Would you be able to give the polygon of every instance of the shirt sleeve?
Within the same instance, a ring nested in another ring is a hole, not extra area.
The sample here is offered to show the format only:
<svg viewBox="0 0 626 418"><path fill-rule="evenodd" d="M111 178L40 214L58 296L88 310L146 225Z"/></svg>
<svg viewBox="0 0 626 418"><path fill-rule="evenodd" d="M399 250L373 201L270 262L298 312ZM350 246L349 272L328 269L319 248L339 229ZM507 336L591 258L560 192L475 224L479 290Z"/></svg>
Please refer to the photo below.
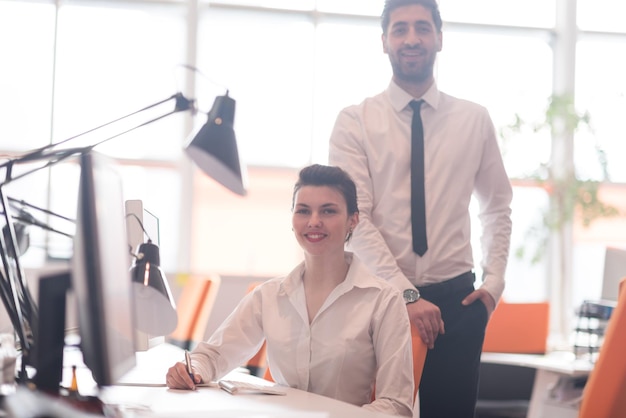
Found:
<svg viewBox="0 0 626 418"><path fill-rule="evenodd" d="M372 320L373 326L373 343L375 348L378 370L376 376L375 401L363 407L367 409L409 417L413 415L413 404L414 386L412 352L412 343L409 320L404 302L396 289L388 288L387 295L374 312Z"/></svg>
<svg viewBox="0 0 626 418"><path fill-rule="evenodd" d="M364 138L367 134L358 106L352 106L341 111L338 116L329 143L329 163L340 167L349 173L357 186L359 213L359 223L354 232L354 238L350 241L349 246L377 276L389 281L400 290L415 287L402 272L384 239L377 228L372 222L372 208L373 202L372 189L372 180L369 174L368 158L363 147Z"/></svg>
<svg viewBox="0 0 626 418"><path fill-rule="evenodd" d="M201 375L204 382L214 381L222 377L237 367L241 366L259 350L264 340L264 336L261 318L261 295L259 286L244 297L234 310L224 321L206 342L200 342L191 354L192 365Z"/></svg>
<svg viewBox="0 0 626 418"><path fill-rule="evenodd" d="M479 216L482 226L481 244L483 253L481 264L483 271L483 288L491 294L497 303L503 292L505 285L505 272L508 259L512 227L511 214L512 189L510 181L505 170L492 122L487 113L483 123L483 131L486 139L480 167L475 180L475 193L480 207Z"/></svg>

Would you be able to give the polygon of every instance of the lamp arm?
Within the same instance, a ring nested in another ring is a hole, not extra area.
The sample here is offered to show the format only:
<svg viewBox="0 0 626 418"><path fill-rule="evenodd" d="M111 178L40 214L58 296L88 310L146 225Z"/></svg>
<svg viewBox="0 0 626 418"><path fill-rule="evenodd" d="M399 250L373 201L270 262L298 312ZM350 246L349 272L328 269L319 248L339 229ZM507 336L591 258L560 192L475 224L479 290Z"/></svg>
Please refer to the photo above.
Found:
<svg viewBox="0 0 626 418"><path fill-rule="evenodd" d="M31 216L25 216L21 214L16 215L18 216L13 216L12 219L20 222L24 224L38 227L46 231L52 232L69 238L74 238L74 235L61 231L50 226L38 220Z"/></svg>
<svg viewBox="0 0 626 418"><path fill-rule="evenodd" d="M164 118L180 111L181 110L174 109L174 110L162 115L155 118L149 120L138 125L121 132L110 137L104 139L86 148L86 149L90 149L95 147L101 144L109 141L120 136L135 130L139 128L150 124Z"/></svg>
<svg viewBox="0 0 626 418"><path fill-rule="evenodd" d="M3 185L39 170L48 167L79 153L85 152L103 143L129 132L157 121L172 114L188 110L195 111L195 100L186 98L183 94L179 92L165 99L101 125L56 143L50 144L27 153L15 159L10 160L0 165L0 168L6 168L6 173ZM142 123L87 147L66 149L53 151L53 149L72 140L93 132L110 125L165 103L175 99L175 107L172 111ZM48 162L44 165L23 173L17 176L12 175L13 167L17 164L26 163L40 160L48 158Z"/></svg>
<svg viewBox="0 0 626 418"><path fill-rule="evenodd" d="M6 164L9 168L4 182L0 186L6 185L14 181L22 178L42 169L49 167L76 155L87 152L99 145L113 139L159 120L177 112L177 109L130 128L86 147L66 149L49 153L40 152L36 155L30 153L16 160L12 160L12 164ZM36 160L48 158L46 163L38 167L21 173L15 176L12 175L12 168L15 163L31 162Z"/></svg>
<svg viewBox="0 0 626 418"><path fill-rule="evenodd" d="M64 140L34 150L0 165L0 169L6 169L4 182L0 183L0 202L9 233L7 239L0 233L0 256L4 272L0 272L0 297L8 313L22 348L22 357L23 373L25 365L29 363L32 347L36 343L38 330L32 328L37 326L38 318L38 310L26 283L19 256L10 259L9 254L18 254L16 247L16 234L10 209L10 201L2 187L13 181L82 153L88 152L95 146L138 128L144 126L178 112L189 110L195 111L195 101L188 99L181 93L176 93L168 98ZM55 148L70 141L165 103L171 100L175 100L175 106L174 110L110 137L88 147L60 149ZM13 169L17 164L30 163L44 160L44 164L13 176ZM61 232L46 228L44 223L34 222L38 226L56 232Z"/></svg>
<svg viewBox="0 0 626 418"><path fill-rule="evenodd" d="M23 200L12 198L10 196L8 197L9 203L13 204L12 206L18 205L30 208L46 214L52 216L53 216L75 224L76 220L62 215L54 212L47 209L42 208L27 202ZM18 207L17 210L19 211L21 208Z"/></svg>
<svg viewBox="0 0 626 418"><path fill-rule="evenodd" d="M27 160L23 160L20 158L16 160L12 160L8 167L4 182L0 184L0 187L8 184L11 182L19 179L40 170L51 166L90 149L90 147L84 147L82 148L76 148L66 149L45 154L39 154L36 159L29 154ZM15 176L12 175L12 169L15 164L26 162L31 162L37 159L49 159L44 165L27 171Z"/></svg>
<svg viewBox="0 0 626 418"><path fill-rule="evenodd" d="M46 151L73 140L130 117L165 103L171 100L176 100L176 106L174 112L182 111L190 109L194 106L194 100L187 99L182 93L177 93L169 97L147 106L143 108L113 120L83 132L55 143L49 144L40 148L33 150L18 158L7 162L1 165L0 168L6 167L14 163L26 162L40 159Z"/></svg>
<svg viewBox="0 0 626 418"><path fill-rule="evenodd" d="M32 326L33 322L36 322L36 309L29 291L24 282L19 257L16 257L13 263L9 260L8 254L16 254L15 241L15 233L8 207L8 199L0 186L0 200L4 209L4 216L9 229L11 238L8 243L4 238L4 234L0 234L0 246L2 250L0 253L4 270L7 275L0 275L0 279L3 280L3 294L2 298L11 319L16 332L20 340L24 358L29 356L31 343L27 335L26 322ZM11 246L11 249L7 248L7 244Z"/></svg>

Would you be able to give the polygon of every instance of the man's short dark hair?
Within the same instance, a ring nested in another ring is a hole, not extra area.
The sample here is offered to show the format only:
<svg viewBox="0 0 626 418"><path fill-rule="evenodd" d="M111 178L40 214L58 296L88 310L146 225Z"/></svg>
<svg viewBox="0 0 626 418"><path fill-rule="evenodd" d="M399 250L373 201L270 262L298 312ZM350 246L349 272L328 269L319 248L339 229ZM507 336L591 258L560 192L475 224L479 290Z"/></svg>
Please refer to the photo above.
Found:
<svg viewBox="0 0 626 418"><path fill-rule="evenodd" d="M384 35L386 34L390 21L390 16L391 12L400 7L412 5L420 5L431 11L432 18L437 32L441 32L442 28L442 21L439 9L436 0L386 0L381 17L381 24Z"/></svg>

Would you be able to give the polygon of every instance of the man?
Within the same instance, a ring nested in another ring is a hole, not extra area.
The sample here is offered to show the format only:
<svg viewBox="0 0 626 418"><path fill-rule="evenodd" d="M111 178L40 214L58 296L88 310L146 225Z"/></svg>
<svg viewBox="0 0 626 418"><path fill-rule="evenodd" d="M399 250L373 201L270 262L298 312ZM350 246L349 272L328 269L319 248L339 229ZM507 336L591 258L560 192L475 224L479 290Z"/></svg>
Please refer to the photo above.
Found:
<svg viewBox="0 0 626 418"><path fill-rule="evenodd" d="M381 18L383 51L388 55L394 75L386 91L340 111L331 137L329 160L349 172L357 184L362 221L354 232L351 248L378 275L394 283L404 294L410 319L429 348L419 391L420 417L473 417L476 400L481 350L487 321L502 294L511 233L510 207L512 192L497 143L494 126L486 109L474 103L452 97L438 90L432 73L437 54L442 48L441 17L435 0L387 0ZM480 204L483 281L479 289L474 289L473 257L471 248L469 205L473 194ZM418 174L412 179L411 153L421 147L411 144L412 132L423 131L423 161L414 164L423 170L423 181ZM419 214L419 182L423 184L425 226L410 217ZM414 250L413 226L416 230L416 242L425 241ZM422 100L421 106L410 104L415 100ZM412 210L412 193L417 203ZM413 122L414 115L421 118L421 122Z"/></svg>

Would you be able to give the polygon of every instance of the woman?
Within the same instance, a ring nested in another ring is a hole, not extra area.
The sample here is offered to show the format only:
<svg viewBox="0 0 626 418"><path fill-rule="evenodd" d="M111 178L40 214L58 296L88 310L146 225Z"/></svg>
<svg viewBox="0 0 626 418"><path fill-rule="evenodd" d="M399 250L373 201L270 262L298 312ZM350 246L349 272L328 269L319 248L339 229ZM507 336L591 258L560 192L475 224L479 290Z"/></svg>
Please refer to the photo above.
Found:
<svg viewBox="0 0 626 418"><path fill-rule="evenodd" d="M314 165L301 169L292 198L292 222L294 234L304 253L304 261L286 276L270 280L258 286L240 302L234 311L205 343L200 343L192 353L193 382L182 363L177 363L167 372L167 384L170 388L193 389L197 383L217 380L252 357L266 339L268 360L273 378L277 383L330 397L369 409L396 415L412 416L413 394L413 381L410 326L402 296L392 285L373 276L360 261L344 248L359 220L355 185L346 172L337 167Z"/></svg>

